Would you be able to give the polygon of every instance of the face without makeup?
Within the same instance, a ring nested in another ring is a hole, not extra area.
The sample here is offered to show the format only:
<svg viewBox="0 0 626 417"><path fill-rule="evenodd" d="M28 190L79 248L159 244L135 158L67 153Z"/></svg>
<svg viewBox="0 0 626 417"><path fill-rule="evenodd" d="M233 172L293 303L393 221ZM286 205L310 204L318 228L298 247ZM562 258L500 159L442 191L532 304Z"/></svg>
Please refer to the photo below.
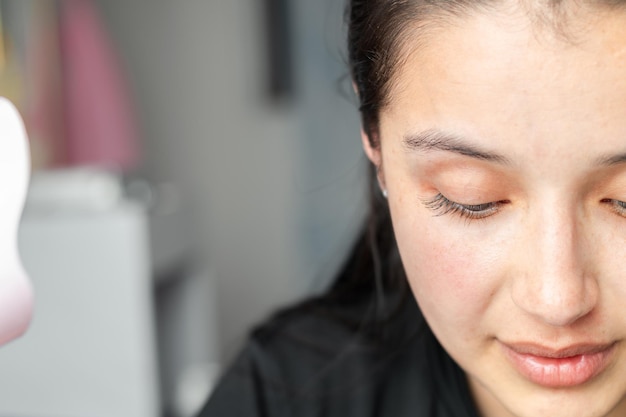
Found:
<svg viewBox="0 0 626 417"><path fill-rule="evenodd" d="M381 181L387 189L395 234L410 285L427 321L441 343L466 372L477 404L484 416L626 416L626 220L626 54L626 11L577 10L566 23L572 37L557 36L551 28L534 26L525 13L508 11L453 18L453 23L433 31L419 49L410 51L395 75L389 103L380 116L380 149L364 145L371 160L379 166Z"/></svg>

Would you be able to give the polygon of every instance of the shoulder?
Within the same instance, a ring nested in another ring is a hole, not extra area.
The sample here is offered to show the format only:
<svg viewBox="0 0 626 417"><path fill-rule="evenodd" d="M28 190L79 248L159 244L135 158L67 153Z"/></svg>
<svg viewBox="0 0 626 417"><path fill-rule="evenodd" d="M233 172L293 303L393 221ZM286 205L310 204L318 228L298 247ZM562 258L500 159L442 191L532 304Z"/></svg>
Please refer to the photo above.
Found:
<svg viewBox="0 0 626 417"><path fill-rule="evenodd" d="M263 375L265 382L276 383L275 389L286 391L291 396L332 383L339 374L345 377L345 373L364 368L364 362L370 363L379 353L375 346L369 341L359 325L346 315L353 313L363 313L360 308L346 311L335 306L327 305L319 300L309 300L301 304L280 311L269 320L252 329L243 353L248 367L253 367Z"/></svg>
<svg viewBox="0 0 626 417"><path fill-rule="evenodd" d="M202 417L223 415L236 416L305 416L346 417L371 414L363 412L374 408L399 406L398 399L417 398L425 405L428 400L419 397L428 397L430 382L425 340L423 336L396 337L392 343L380 343L371 339L366 328L371 306L367 303L348 306L339 306L313 299L294 307L283 310L253 330L243 350L216 390L211 401L214 407L229 407L228 414L202 414ZM238 414L232 411L232 407L245 408L246 411ZM404 321L406 316L399 316L395 320ZM392 415L403 415L393 410Z"/></svg>

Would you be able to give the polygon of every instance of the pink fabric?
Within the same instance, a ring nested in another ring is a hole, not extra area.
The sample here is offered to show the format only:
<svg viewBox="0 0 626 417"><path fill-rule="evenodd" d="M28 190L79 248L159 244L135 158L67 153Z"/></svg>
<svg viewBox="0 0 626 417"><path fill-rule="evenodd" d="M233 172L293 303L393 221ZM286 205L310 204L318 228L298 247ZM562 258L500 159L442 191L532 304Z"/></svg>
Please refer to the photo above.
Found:
<svg viewBox="0 0 626 417"><path fill-rule="evenodd" d="M71 165L95 165L116 170L129 170L137 165L139 154L138 132L128 90L112 46L99 19L93 2L89 0L65 0L61 2L60 21L60 38L64 79L65 110L67 141L67 162Z"/></svg>

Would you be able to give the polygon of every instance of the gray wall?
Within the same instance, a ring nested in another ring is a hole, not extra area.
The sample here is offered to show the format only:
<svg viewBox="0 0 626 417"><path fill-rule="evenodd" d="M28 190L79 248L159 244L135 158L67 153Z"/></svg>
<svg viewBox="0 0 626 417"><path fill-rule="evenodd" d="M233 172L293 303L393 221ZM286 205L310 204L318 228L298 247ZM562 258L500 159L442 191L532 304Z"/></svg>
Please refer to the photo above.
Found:
<svg viewBox="0 0 626 417"><path fill-rule="evenodd" d="M338 93L337 82L346 72L340 45L343 1L293 0L297 93L294 102L272 105L265 95L265 50L261 2L257 0L192 0L170 1L138 0L102 0L98 3L128 73L137 104L145 149L143 174L154 181L176 182L192 211L192 236L197 261L205 263L217 278L220 343L224 360L232 358L250 325L264 318L273 309L322 288L336 269L361 220L364 205L363 188L364 161L360 150L355 105ZM198 316L196 326L202 326L204 318Z"/></svg>

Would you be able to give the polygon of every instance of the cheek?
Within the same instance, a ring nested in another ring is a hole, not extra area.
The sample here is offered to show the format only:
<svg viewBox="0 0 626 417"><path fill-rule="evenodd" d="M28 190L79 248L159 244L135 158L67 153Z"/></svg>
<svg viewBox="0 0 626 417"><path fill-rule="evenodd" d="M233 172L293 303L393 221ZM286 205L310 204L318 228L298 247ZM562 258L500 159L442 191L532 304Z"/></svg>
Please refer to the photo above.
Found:
<svg viewBox="0 0 626 417"><path fill-rule="evenodd" d="M502 265L498 265L494 260L502 258L502 248L493 242L489 243L483 236L474 238L469 228L474 226L464 226L463 220L439 217L433 217L431 213L425 213L421 210L415 210L415 214L392 209L392 215L397 242L410 285L424 315L434 332L443 337L442 333L458 334L480 326L487 316L487 311L492 304L496 294L503 283Z"/></svg>
<svg viewBox="0 0 626 417"><path fill-rule="evenodd" d="M589 275L596 277L601 293L600 297L603 301L601 311L610 316L624 318L618 325L625 330L626 314L626 274L624 267L626 263L626 225L617 223L609 229L599 233L594 234L594 239L590 241L590 246L587 250L587 257L586 264L588 265Z"/></svg>

